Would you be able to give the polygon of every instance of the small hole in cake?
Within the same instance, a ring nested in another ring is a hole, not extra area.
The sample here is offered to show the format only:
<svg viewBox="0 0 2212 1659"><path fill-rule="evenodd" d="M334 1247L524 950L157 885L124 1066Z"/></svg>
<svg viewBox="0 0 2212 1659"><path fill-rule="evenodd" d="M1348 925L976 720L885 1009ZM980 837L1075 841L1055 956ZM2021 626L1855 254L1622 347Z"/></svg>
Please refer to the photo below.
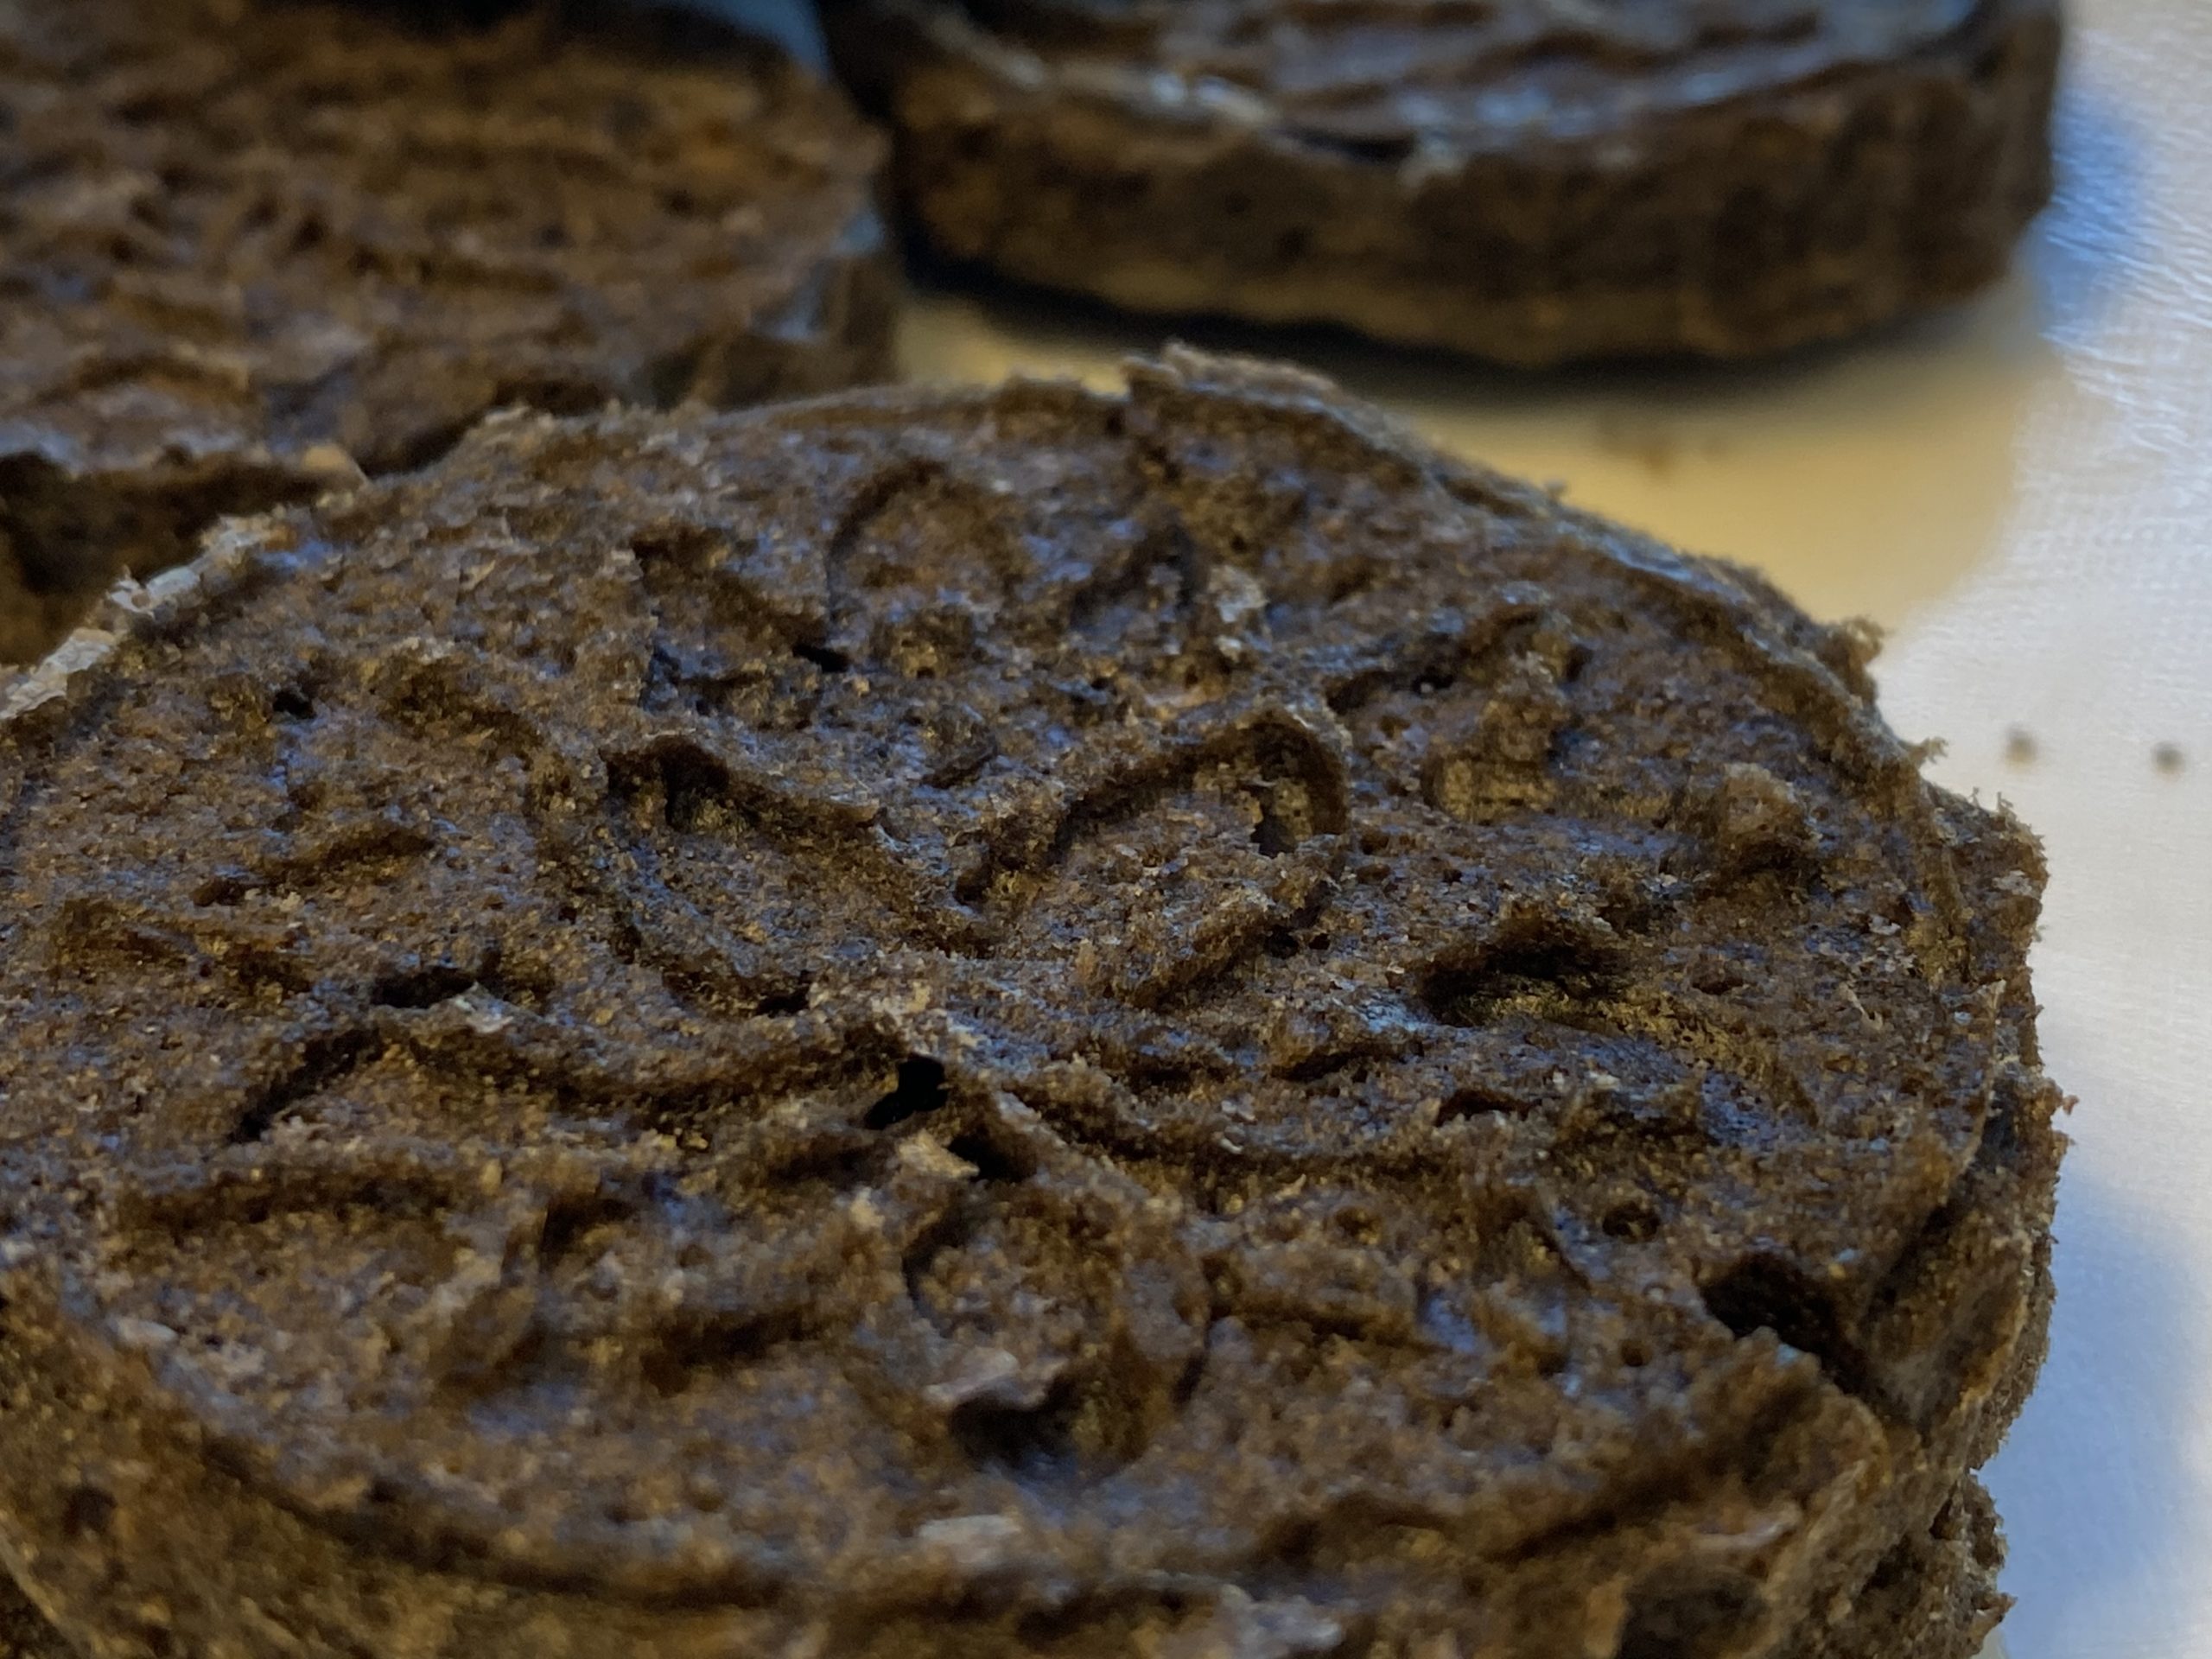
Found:
<svg viewBox="0 0 2212 1659"><path fill-rule="evenodd" d="M1437 1117L1438 1124L1485 1116L1516 1117L1528 1116L1535 1103L1482 1084L1471 1084L1458 1090L1443 1103Z"/></svg>
<svg viewBox="0 0 2212 1659"><path fill-rule="evenodd" d="M73 1541L106 1534L118 1506L112 1496L98 1487L82 1484L71 1490L65 1499L61 1516L61 1527L65 1536Z"/></svg>
<svg viewBox="0 0 2212 1659"><path fill-rule="evenodd" d="M947 1144L950 1153L976 1168L981 1179L988 1183L1011 1183L1027 1179L1033 1172L1025 1162L1008 1154L982 1134L971 1131L957 1136Z"/></svg>
<svg viewBox="0 0 2212 1659"><path fill-rule="evenodd" d="M1252 834L1252 842L1265 857L1277 857L1295 850L1300 840L1298 831L1287 817L1277 810L1274 798L1271 795L1262 804L1259 821Z"/></svg>
<svg viewBox="0 0 2212 1659"><path fill-rule="evenodd" d="M677 1397L721 1375L753 1365L777 1346L798 1338L804 1332L798 1319L790 1316L770 1319L709 1319L665 1331L638 1355L639 1371L645 1384L664 1397Z"/></svg>
<svg viewBox="0 0 2212 1659"><path fill-rule="evenodd" d="M462 995L479 983L475 973L448 964L438 964L388 974L376 982L372 989L372 1001L376 1006L409 1011L424 1010Z"/></svg>
<svg viewBox="0 0 2212 1659"><path fill-rule="evenodd" d="M223 872L207 878L196 887L192 895L192 903L198 907L233 907L241 902L251 889L251 881L244 874L234 872Z"/></svg>
<svg viewBox="0 0 2212 1659"><path fill-rule="evenodd" d="M811 991L811 981L807 976L799 976L788 984L764 991L758 998L753 1012L759 1016L772 1018L790 1018L804 1013L809 1006Z"/></svg>
<svg viewBox="0 0 2212 1659"><path fill-rule="evenodd" d="M603 1228L618 1227L635 1217L638 1206L629 1199L616 1194L595 1193L556 1198L548 1205L537 1249L541 1264L553 1266L575 1255L590 1235Z"/></svg>
<svg viewBox="0 0 2212 1659"><path fill-rule="evenodd" d="M946 1103L950 1093L943 1064L925 1056L910 1056L899 1065L896 1084L870 1107L863 1120L866 1128L880 1130L890 1128L918 1116L939 1109Z"/></svg>
<svg viewBox="0 0 2212 1659"><path fill-rule="evenodd" d="M948 1422L955 1444L976 1467L1023 1482L1055 1482L1086 1471L1094 1474L1122 1467L1141 1452L1148 1435L1143 1414L1098 1378L1089 1386L1065 1380L1039 1404L1027 1408L974 1401L954 1410Z"/></svg>
<svg viewBox="0 0 2212 1659"><path fill-rule="evenodd" d="M1599 1002L1618 988L1619 951L1609 938L1535 923L1515 925L1474 953L1438 962L1423 975L1416 995L1424 1012L1438 1023L1466 1028L1487 1026L1512 1009L1552 1018Z"/></svg>
<svg viewBox="0 0 2212 1659"><path fill-rule="evenodd" d="M1818 1360L1832 1381L1848 1393L1862 1393L1866 1382L1864 1359L1845 1333L1834 1301L1805 1274L1789 1263L1773 1256L1759 1255L1744 1260L1702 1290L1707 1311L1741 1340L1762 1330L1771 1332L1780 1341Z"/></svg>
<svg viewBox="0 0 2212 1659"><path fill-rule="evenodd" d="M1754 1586L1739 1574L1707 1570L1681 1569L1656 1574L1636 1591L1616 1659L1727 1659L1738 1652L1758 1622L1762 1605Z"/></svg>
<svg viewBox="0 0 2212 1659"><path fill-rule="evenodd" d="M1607 1236L1624 1242L1643 1242L1656 1236L1662 1224L1662 1218L1656 1208L1647 1199L1640 1197L1622 1201L1611 1206L1603 1217L1599 1225Z"/></svg>

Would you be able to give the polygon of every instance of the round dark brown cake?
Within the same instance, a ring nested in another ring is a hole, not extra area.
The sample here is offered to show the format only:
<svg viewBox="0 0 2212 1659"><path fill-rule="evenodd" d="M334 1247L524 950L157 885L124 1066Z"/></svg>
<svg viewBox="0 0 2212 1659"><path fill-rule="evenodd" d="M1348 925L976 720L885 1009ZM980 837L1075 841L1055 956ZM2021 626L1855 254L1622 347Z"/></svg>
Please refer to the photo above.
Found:
<svg viewBox="0 0 2212 1659"><path fill-rule="evenodd" d="M984 393L872 393L748 414L496 418L432 470L219 531L198 561L118 600L0 703L0 1553L90 1652L119 1655L1131 1659L1962 1659L1995 1617L1993 1529L1974 1484L2040 1359L2056 1144L2024 963L2043 871L2016 823L1933 788L1873 711L1862 634L1815 626L1746 572L1689 557L1415 445L1318 380L1181 354L1132 368L1124 397L1025 383Z"/></svg>
<svg viewBox="0 0 2212 1659"><path fill-rule="evenodd" d="M537 5L496 27L434 26L397 8L265 0L13 0L0 8L0 662L30 661L75 622L120 569L148 574L188 554L195 533L220 513L260 510L346 480L429 460L481 413L509 402L582 411L605 401L734 403L877 378L887 366L893 283L872 197L881 146L841 99L770 47L694 15L609 0Z"/></svg>
<svg viewBox="0 0 2212 1659"><path fill-rule="evenodd" d="M832 37L844 69L893 118L901 194L914 219L947 256L1141 310L1346 325L1377 336L1525 365L1593 357L1761 354L1845 334L1962 297L1993 280L2050 189L2050 108L2059 37L2057 0L831 0Z"/></svg>

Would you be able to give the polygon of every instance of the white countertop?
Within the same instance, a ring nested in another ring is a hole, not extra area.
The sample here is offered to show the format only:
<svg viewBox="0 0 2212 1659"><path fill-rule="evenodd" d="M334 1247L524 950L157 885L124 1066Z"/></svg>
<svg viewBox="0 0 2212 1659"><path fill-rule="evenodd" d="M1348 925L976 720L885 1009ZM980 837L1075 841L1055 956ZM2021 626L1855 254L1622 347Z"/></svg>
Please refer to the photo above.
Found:
<svg viewBox="0 0 2212 1659"><path fill-rule="evenodd" d="M1446 445L1518 473L1565 481L1571 497L1697 548L1761 564L1817 614L1870 614L1892 632L1878 671L1891 720L1907 735L1945 737L1944 782L2010 800L2047 841L2053 874L2037 971L2049 1069L2080 1101L2062 1202L2054 1351L2042 1385L1992 1476L2012 1536L2012 1659L2212 1659L2212 0L2080 0L2061 134L2063 189L2010 285L1966 312L1854 348L1762 369L1525 379L1309 338L1199 331L1198 343L1293 353L1390 404ZM981 379L1015 368L1104 378L1121 353L1158 345L1158 327L1028 301L934 294L918 307L904 342L911 373Z"/></svg>

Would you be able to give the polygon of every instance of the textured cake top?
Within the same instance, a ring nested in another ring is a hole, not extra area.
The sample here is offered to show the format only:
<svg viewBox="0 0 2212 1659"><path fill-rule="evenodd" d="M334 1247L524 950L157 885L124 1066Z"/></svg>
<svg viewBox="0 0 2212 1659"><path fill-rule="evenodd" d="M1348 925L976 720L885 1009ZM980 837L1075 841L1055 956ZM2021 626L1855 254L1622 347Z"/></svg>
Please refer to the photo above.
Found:
<svg viewBox="0 0 2212 1659"><path fill-rule="evenodd" d="M1182 357L1133 370L1126 397L1021 384L990 394L880 394L738 416L500 418L429 472L239 527L9 694L0 728L0 1179L10 1299L75 1328L128 1396L196 1421L227 1469L378 1546L609 1594L1077 1618L1130 1599L1214 1599L1266 1656L1336 1651L1348 1636L1526 1615L1493 1586L1570 1547L1616 1589L1675 1554L1748 1609L1774 1553L1818 1538L1804 1506L1880 1442L1828 1378L1872 1399L1853 1332L1972 1159L2000 1074L2021 1063L2035 856L2016 831L1931 789L1871 709L1858 638L1813 626L1745 574L1682 556L1409 444L1307 379Z"/></svg>
<svg viewBox="0 0 2212 1659"><path fill-rule="evenodd" d="M2001 0L969 0L969 12L1010 42L1040 54L1062 69L1165 104L1278 124L1307 139L1394 160L1427 143L1456 148L1596 137L1634 120L1808 82L1853 65L1894 62L1941 41Z"/></svg>
<svg viewBox="0 0 2212 1659"><path fill-rule="evenodd" d="M0 454L29 453L74 474L118 470L267 448L286 458L331 443L373 472L433 454L482 410L503 402L595 406L612 393L667 403L718 367L686 358L747 316L771 332L786 311L804 321L823 263L874 227L869 192L880 147L837 97L766 46L676 12L601 3L535 10L493 29L416 31L369 7L256 0L10 0L0 15Z"/></svg>

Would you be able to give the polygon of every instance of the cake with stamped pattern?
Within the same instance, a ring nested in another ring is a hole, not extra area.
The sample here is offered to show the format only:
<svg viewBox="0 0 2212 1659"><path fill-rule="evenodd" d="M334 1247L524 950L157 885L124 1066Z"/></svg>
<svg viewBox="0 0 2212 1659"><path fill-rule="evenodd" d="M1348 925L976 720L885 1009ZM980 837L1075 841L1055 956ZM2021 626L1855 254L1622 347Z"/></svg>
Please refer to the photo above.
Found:
<svg viewBox="0 0 2212 1659"><path fill-rule="evenodd" d="M1520 365L1623 357L1748 357L1840 338L1959 301L1994 282L2050 188L2050 107L2060 42L2059 0L829 0L825 12L838 62L895 129L900 200L926 239L951 263L1143 311L1346 327L1378 338Z"/></svg>
<svg viewBox="0 0 2212 1659"><path fill-rule="evenodd" d="M888 372L894 280L873 197L882 145L840 96L767 43L674 7L578 0L472 27L441 9L289 0L9 0L0 17L0 662L29 662L59 640L121 572L146 575L185 556L208 523L435 458L481 414L512 403L579 413L607 402L737 404L878 379Z"/></svg>
<svg viewBox="0 0 2212 1659"><path fill-rule="evenodd" d="M0 1556L92 1655L1116 1659L1967 1659L1999 1614L1995 1525L1975 1481L2041 1360L2057 1142L2025 964L2044 864L2016 821L1934 787L1875 709L1864 632L1816 626L1748 571L1689 556L1421 445L1322 381L1180 353L1128 368L1126 388L862 392L748 413L495 417L429 470L223 529L0 697Z"/></svg>

